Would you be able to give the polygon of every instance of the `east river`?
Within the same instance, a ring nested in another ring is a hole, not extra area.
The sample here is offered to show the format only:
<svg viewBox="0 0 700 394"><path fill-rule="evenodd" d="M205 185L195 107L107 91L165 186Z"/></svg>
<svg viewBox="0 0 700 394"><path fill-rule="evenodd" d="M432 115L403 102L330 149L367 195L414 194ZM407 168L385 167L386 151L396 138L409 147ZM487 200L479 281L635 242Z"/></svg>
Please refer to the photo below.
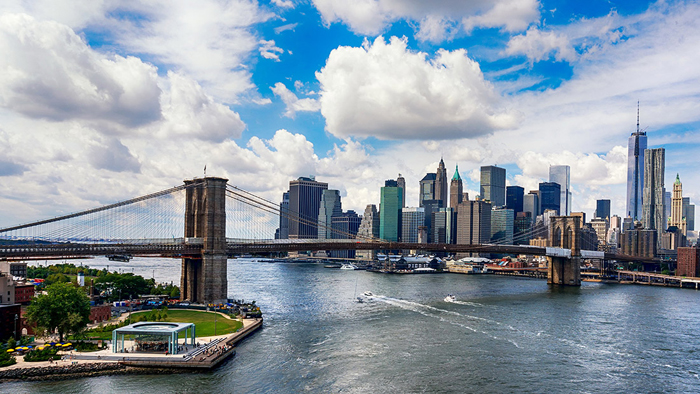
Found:
<svg viewBox="0 0 700 394"><path fill-rule="evenodd" d="M552 289L542 280L485 275L471 276L452 274L422 275L390 275L325 268L321 265L265 263L241 259L229 261L229 295L238 299L255 300L264 312L265 327L239 345L237 355L213 372L160 375L107 376L59 382L9 383L0 385L0 391L11 393L106 393L110 392L219 393L316 393L509 392L558 393L581 392L699 392L700 386L700 292L690 289L585 283L580 288ZM177 260L137 258L128 263L109 262L103 259L82 260L83 264L135 273L165 281L179 281L180 264ZM356 303L353 298L368 290L378 296L364 303ZM448 292L457 296L456 304L443 301Z"/></svg>

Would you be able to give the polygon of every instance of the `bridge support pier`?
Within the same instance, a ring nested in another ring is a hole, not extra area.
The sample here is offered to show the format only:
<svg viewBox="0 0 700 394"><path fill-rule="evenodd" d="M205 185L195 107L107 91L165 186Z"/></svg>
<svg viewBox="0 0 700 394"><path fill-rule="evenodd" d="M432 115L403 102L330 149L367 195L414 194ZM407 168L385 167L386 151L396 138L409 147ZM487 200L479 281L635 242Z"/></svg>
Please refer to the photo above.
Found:
<svg viewBox="0 0 700 394"><path fill-rule="evenodd" d="M547 283L550 284L568 286L581 286L580 267L580 257L574 256L570 258L564 257L548 257L548 268Z"/></svg>
<svg viewBox="0 0 700 394"><path fill-rule="evenodd" d="M567 286L581 286L580 269L580 261L581 257L580 246L581 237L580 232L581 226L580 217L568 216L551 217L550 228L550 235L549 246L570 249L571 253L567 256L548 256L548 284Z"/></svg>
<svg viewBox="0 0 700 394"><path fill-rule="evenodd" d="M185 229L185 238L201 238L203 243L201 255L183 257L181 277L181 300L187 300L194 303L219 303L226 302L228 289L227 280L226 219L226 211L225 207L227 179L211 177L201 179L186 180L185 184L189 186L186 190Z"/></svg>

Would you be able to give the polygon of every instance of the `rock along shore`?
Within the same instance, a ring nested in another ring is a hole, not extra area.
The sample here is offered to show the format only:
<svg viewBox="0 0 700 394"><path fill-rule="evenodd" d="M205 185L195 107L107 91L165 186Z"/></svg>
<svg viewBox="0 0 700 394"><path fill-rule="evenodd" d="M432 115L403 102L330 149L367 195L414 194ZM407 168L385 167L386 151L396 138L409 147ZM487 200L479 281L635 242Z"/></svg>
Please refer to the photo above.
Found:
<svg viewBox="0 0 700 394"><path fill-rule="evenodd" d="M14 381L31 381L62 380L107 375L148 374L157 374L182 373L183 369L153 368L149 368L128 366L117 363L88 363L69 365L20 368L5 370L0 370L0 383Z"/></svg>

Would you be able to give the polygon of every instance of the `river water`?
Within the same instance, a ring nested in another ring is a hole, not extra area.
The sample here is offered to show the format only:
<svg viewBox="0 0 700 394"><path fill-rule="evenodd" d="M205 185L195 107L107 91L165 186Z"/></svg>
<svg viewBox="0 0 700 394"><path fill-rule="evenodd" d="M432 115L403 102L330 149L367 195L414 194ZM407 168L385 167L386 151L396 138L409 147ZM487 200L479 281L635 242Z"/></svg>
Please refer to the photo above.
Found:
<svg viewBox="0 0 700 394"><path fill-rule="evenodd" d="M242 259L229 261L228 281L230 297L257 301L265 315L265 327L239 345L237 355L213 372L160 375L107 376L60 382L8 383L0 385L0 391L15 393L149 392L284 393L331 393L554 392L698 392L700 385L700 292L694 290L643 286L585 283L579 288L553 289L543 280L485 275L471 276L451 274L421 275L392 275L324 268L315 264L262 263ZM166 259L135 259L128 263L109 262L103 259L83 260L87 266L132 272L164 282L179 281L179 261ZM354 302L355 294L370 290L377 296L363 304ZM449 303L443 300L447 293L456 295L457 302Z"/></svg>

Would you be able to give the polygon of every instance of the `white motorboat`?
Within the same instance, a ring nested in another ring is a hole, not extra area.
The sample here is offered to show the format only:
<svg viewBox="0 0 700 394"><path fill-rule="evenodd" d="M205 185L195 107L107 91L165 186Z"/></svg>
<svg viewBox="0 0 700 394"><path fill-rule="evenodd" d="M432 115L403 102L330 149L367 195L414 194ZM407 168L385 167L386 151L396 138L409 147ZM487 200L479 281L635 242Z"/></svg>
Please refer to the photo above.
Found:
<svg viewBox="0 0 700 394"><path fill-rule="evenodd" d="M456 297L454 295L450 294L444 298L445 303L446 302L454 302L456 301Z"/></svg>
<svg viewBox="0 0 700 394"><path fill-rule="evenodd" d="M372 292L368 291L367 291L363 293L363 296L367 297L371 297L374 296Z"/></svg>
<svg viewBox="0 0 700 394"><path fill-rule="evenodd" d="M355 270L358 268L355 265L351 264L347 263L349 264L342 264L340 268L340 269L345 270Z"/></svg>

